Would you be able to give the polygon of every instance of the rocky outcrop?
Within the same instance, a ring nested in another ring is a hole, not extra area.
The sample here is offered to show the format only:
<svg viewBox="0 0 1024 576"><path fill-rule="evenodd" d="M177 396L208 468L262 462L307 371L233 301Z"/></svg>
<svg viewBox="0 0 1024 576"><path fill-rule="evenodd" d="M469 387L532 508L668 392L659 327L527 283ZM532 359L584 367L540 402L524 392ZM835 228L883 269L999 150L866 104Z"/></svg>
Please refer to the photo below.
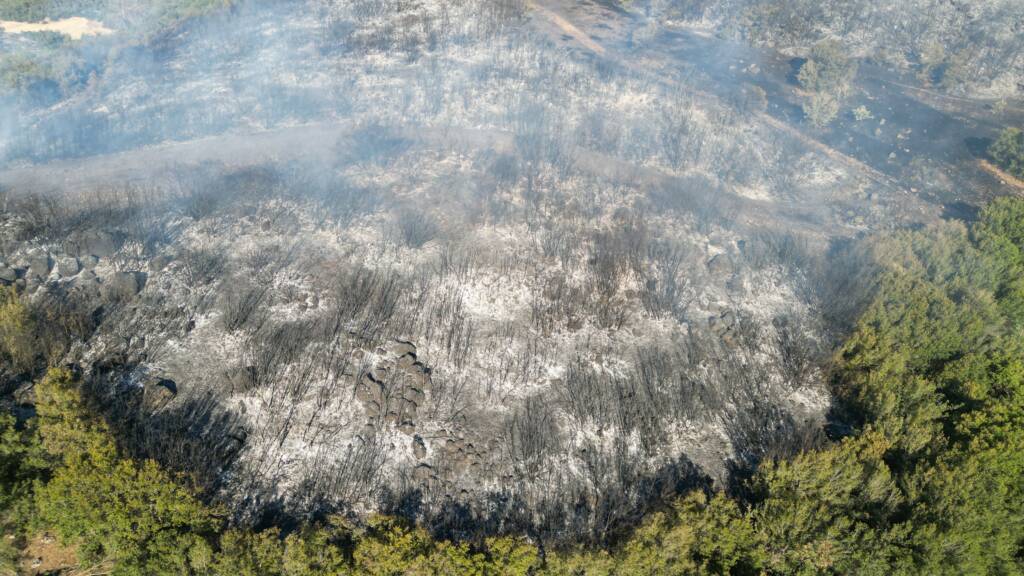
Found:
<svg viewBox="0 0 1024 576"><path fill-rule="evenodd" d="M79 257L94 256L100 258L106 258L114 255L118 249L118 244L113 235L101 230L88 230L74 233L67 239L64 246L67 253Z"/></svg>
<svg viewBox="0 0 1024 576"><path fill-rule="evenodd" d="M426 403L426 393L431 387L430 370L417 360L415 346L408 342L394 341L388 343L378 351L382 359L359 377L355 390L355 397L362 404L371 425L377 427L390 425L395 426L405 434L414 434L418 408Z"/></svg>
<svg viewBox="0 0 1024 576"><path fill-rule="evenodd" d="M18 278L17 271L13 268L3 264L0 264L0 285L9 285L15 283Z"/></svg>
<svg viewBox="0 0 1024 576"><path fill-rule="evenodd" d="M105 300L113 302L121 302L129 300L139 293L145 282L145 275L141 273L131 272L117 272L103 279L101 287L101 295Z"/></svg>
<svg viewBox="0 0 1024 576"><path fill-rule="evenodd" d="M73 257L65 257L57 259L56 268L57 272L60 277L68 278L77 275L81 269L81 266L77 258Z"/></svg>

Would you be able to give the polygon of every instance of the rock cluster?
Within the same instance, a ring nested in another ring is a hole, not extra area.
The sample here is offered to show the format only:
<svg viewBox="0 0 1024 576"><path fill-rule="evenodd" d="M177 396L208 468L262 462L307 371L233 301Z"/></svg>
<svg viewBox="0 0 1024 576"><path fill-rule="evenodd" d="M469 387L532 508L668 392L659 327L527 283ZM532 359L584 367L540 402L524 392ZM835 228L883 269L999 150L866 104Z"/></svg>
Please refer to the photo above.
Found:
<svg viewBox="0 0 1024 576"><path fill-rule="evenodd" d="M356 398L362 403L368 418L367 427L377 429L386 426L396 426L404 433L411 434L415 431L417 411L426 401L426 394L431 388L430 369L417 360L416 347L409 342L393 341L378 351L378 356L383 358L359 376L356 388Z"/></svg>

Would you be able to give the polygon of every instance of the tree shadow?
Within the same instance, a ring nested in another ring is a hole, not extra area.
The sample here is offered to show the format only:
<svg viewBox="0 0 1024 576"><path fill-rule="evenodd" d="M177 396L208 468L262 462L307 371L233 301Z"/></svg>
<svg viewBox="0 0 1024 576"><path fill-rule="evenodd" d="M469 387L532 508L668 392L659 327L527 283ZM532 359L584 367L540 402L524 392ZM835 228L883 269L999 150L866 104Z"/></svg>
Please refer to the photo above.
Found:
<svg viewBox="0 0 1024 576"><path fill-rule="evenodd" d="M964 140L965 145L969 153L976 159L989 160L988 150L994 141L989 138L969 137Z"/></svg>

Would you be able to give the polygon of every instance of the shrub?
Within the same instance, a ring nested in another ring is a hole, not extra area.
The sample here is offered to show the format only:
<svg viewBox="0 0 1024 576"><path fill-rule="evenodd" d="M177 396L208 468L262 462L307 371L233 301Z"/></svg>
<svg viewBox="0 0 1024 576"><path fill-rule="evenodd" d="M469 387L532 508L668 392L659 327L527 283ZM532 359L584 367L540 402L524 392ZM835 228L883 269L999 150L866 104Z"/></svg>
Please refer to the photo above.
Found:
<svg viewBox="0 0 1024 576"><path fill-rule="evenodd" d="M814 93L803 105L803 111L812 124L818 128L823 128L829 124L835 119L839 112L840 104L836 97L828 93Z"/></svg>
<svg viewBox="0 0 1024 576"><path fill-rule="evenodd" d="M998 166L1018 178L1024 178L1024 131L1017 128L1007 128L1002 132L997 140L989 147L988 152Z"/></svg>
<svg viewBox="0 0 1024 576"><path fill-rule="evenodd" d="M35 353L33 345L33 329L30 314L13 287L0 287L0 356L6 359L15 370L24 371L31 369L35 358Z"/></svg>
<svg viewBox="0 0 1024 576"><path fill-rule="evenodd" d="M834 40L825 40L812 47L810 57L802 66L798 75L798 80L803 88L812 93L809 99L803 106L806 116L817 127L821 128L832 122L838 114L841 101L848 95L851 84L857 72L857 62L848 56L839 42Z"/></svg>
<svg viewBox="0 0 1024 576"><path fill-rule="evenodd" d="M53 79L54 71L37 59L21 54L9 54L0 61L0 89L7 91L25 91L38 82Z"/></svg>

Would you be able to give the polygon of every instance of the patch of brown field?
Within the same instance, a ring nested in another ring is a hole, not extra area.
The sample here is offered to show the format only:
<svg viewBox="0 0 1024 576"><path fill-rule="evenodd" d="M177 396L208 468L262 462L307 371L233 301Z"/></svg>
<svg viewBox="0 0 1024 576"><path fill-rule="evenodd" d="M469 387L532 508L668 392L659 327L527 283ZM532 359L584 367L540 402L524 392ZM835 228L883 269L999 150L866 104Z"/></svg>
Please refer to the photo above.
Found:
<svg viewBox="0 0 1024 576"><path fill-rule="evenodd" d="M74 549L61 545L54 537L44 534L40 534L29 540L21 555L18 574L33 576L45 574L75 574L74 570L78 564Z"/></svg>
<svg viewBox="0 0 1024 576"><path fill-rule="evenodd" d="M528 5L535 10L546 19L553 23L561 32L569 36L587 49L600 55L605 55L605 48L594 40L586 33L562 16L553 10L547 7L534 2L529 2Z"/></svg>
<svg viewBox="0 0 1024 576"><path fill-rule="evenodd" d="M107 28L100 22L81 17L73 17L55 21L45 20L41 22L34 23L0 20L0 29L9 34L17 34L31 32L56 32L77 40L85 36L93 36L114 34L113 30Z"/></svg>

